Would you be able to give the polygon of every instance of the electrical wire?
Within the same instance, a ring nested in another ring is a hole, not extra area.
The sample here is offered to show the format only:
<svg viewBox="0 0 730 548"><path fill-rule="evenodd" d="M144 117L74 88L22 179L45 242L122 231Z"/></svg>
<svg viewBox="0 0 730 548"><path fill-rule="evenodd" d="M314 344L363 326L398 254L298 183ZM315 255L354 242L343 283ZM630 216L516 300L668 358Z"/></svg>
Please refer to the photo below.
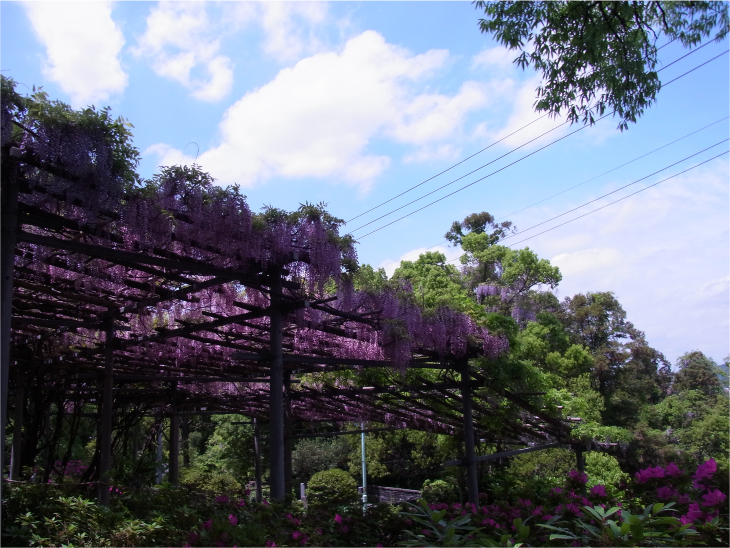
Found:
<svg viewBox="0 0 730 548"><path fill-rule="evenodd" d="M437 174L415 185L391 198L352 218L346 222L346 224L375 210L417 188L443 174L501 142L549 115L548 112L502 138ZM697 51L711 42L708 42L695 49L665 66L656 72L659 72ZM657 51L661 50L677 39L675 38L658 48Z"/></svg>
<svg viewBox="0 0 730 548"><path fill-rule="evenodd" d="M628 165L680 141L704 130L722 121L727 120L730 116L726 116L672 141L650 151L631 160L591 178L537 202L494 220L498 221L524 211L585 184ZM427 251L450 241L445 240L424 249ZM400 262L400 260L396 260L385 264L384 266L388 266Z"/></svg>
<svg viewBox="0 0 730 548"><path fill-rule="evenodd" d="M419 187L437 177L447 172L470 159L485 151L504 140L533 124L549 115L547 113L523 126L502 138L455 164L439 173L387 200L360 214L347 221L347 223L351 222L356 219L398 198Z"/></svg>
<svg viewBox="0 0 730 548"><path fill-rule="evenodd" d="M623 197L582 215L560 224L545 230L539 233L509 245L511 247L565 225L610 206L617 203L666 181L676 177L709 162L722 156L729 153L730 151L725 151L717 155L662 180L647 186L635 192Z"/></svg>
<svg viewBox="0 0 730 548"><path fill-rule="evenodd" d="M429 207L495 174L500 172L509 167L572 135L590 126L582 126L582 127L534 151L511 163L448 194L441 197L436 200L378 228L358 237L358 241L420 211ZM456 181L453 181L429 193L374 220L353 230L353 232L360 229L413 203L451 184ZM726 51L712 58L664 84L665 86L670 84L698 69L725 54L730 50ZM595 120L597 122L615 113L614 111ZM510 153L518 149L513 149Z"/></svg>
<svg viewBox="0 0 730 548"><path fill-rule="evenodd" d="M704 149L662 168L652 173L623 186L574 208L551 218L536 224L522 231L521 235L526 232L566 215L617 192L629 187L685 161L724 143L730 140L730 138L726 138ZM507 235L502 241L512 238L517 237L517 234Z"/></svg>

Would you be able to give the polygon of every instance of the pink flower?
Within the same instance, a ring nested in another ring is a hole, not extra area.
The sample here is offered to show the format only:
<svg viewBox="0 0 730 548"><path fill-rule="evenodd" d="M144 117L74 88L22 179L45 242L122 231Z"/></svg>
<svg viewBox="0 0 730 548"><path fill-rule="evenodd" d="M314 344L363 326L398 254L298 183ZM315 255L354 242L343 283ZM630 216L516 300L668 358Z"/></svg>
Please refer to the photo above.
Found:
<svg viewBox="0 0 730 548"><path fill-rule="evenodd" d="M679 494L677 490L672 488L668 486L665 486L657 488L657 495L660 500L669 500L673 498Z"/></svg>
<svg viewBox="0 0 730 548"><path fill-rule="evenodd" d="M334 521L339 524L343 523L342 522L342 517L338 514L335 515Z"/></svg>
<svg viewBox="0 0 730 548"><path fill-rule="evenodd" d="M546 515L543 516L543 520L548 521L554 518L554 516L546 514Z"/></svg>
<svg viewBox="0 0 730 548"><path fill-rule="evenodd" d="M607 496L604 485L596 485L591 488L590 493L595 496L603 497Z"/></svg>
<svg viewBox="0 0 730 548"><path fill-rule="evenodd" d="M703 495L703 506L712 506L720 504L728 497L724 494L718 490L713 490Z"/></svg>
<svg viewBox="0 0 730 548"><path fill-rule="evenodd" d="M207 529L208 530L212 529L212 518L202 524L203 528Z"/></svg>
<svg viewBox="0 0 730 548"><path fill-rule="evenodd" d="M269 504L269 502L268 501L264 499L262 502L264 506L265 505L268 506ZM274 546L276 546L275 543Z"/></svg>
<svg viewBox="0 0 730 548"><path fill-rule="evenodd" d="M580 471L575 470L571 470L569 473L569 477L574 481L583 484L587 483L588 479L588 478L587 474L579 472Z"/></svg>
<svg viewBox="0 0 730 548"><path fill-rule="evenodd" d="M230 501L228 496L224 495L223 495L216 497L215 501L219 503L227 503Z"/></svg>
<svg viewBox="0 0 730 548"><path fill-rule="evenodd" d="M245 506L246 503L244 499L240 499L240 500L238 504L239 507L241 507Z"/></svg>
<svg viewBox="0 0 730 548"><path fill-rule="evenodd" d="M304 535L299 531L296 531L292 533L292 537L296 540L297 540Z"/></svg>
<svg viewBox="0 0 730 548"><path fill-rule="evenodd" d="M268 540L266 542L266 546L270 548L275 547L277 547L277 545L275 542Z"/></svg>
<svg viewBox="0 0 730 548"><path fill-rule="evenodd" d="M709 478L716 472L717 468L716 462L713 457L708 460L699 466L696 471L692 478L696 480L701 480L707 478Z"/></svg>
<svg viewBox="0 0 730 548"><path fill-rule="evenodd" d="M425 536L429 536L430 533L429 532L427 529L422 529L422 534Z"/></svg>
<svg viewBox="0 0 730 548"><path fill-rule="evenodd" d="M518 503L525 507L529 507L532 506L532 502L533 501L520 499L518 497Z"/></svg>
<svg viewBox="0 0 730 548"><path fill-rule="evenodd" d="M562 489L558 487L551 489L551 494L555 494L556 495L562 493Z"/></svg>
<svg viewBox="0 0 730 548"><path fill-rule="evenodd" d="M696 502L691 503L688 511L685 517L692 522L697 519L701 519L703 513L699 506L700 505Z"/></svg>
<svg viewBox="0 0 730 548"><path fill-rule="evenodd" d="M689 495L687 494L682 494L679 496L678 503L683 504L689 503L691 499Z"/></svg>
<svg viewBox="0 0 730 548"><path fill-rule="evenodd" d="M235 515L231 514L229 516L229 521L233 526L237 525L238 521L237 517Z"/></svg>
<svg viewBox="0 0 730 548"><path fill-rule="evenodd" d="M249 490L251 489L245 489L244 494L246 497L250 496L251 491Z"/></svg>
<svg viewBox="0 0 730 548"><path fill-rule="evenodd" d="M667 465L666 470L666 474L671 477L674 477L682 475L683 471L678 468L678 466L673 462L671 462Z"/></svg>

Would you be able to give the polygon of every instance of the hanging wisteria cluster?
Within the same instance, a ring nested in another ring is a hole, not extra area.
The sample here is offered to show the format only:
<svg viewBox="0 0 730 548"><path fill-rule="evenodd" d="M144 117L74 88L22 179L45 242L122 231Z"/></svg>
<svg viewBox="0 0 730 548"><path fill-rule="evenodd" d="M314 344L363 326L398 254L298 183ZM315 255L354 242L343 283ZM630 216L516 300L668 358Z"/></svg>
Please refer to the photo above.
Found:
<svg viewBox="0 0 730 548"><path fill-rule="evenodd" d="M283 352L311 357L388 361L402 371L416 354L445 361L482 354L492 359L509 350L507 340L476 324L468 315L444 307L425 316L407 284L377 292L355 291L348 273L358 267L353 238L339 234L342 221L329 215L322 205L305 204L292 214L271 207L254 214L236 187L221 188L195 165L166 167L143 186L131 171L138 159L122 120L111 124L108 110L73 114L58 104L44 102L41 94L33 111L14 99L2 103L2 147L10 156L18 158L22 187L19 199L26 234L197 265L205 265L240 275L216 279L214 275L190 274L152 264L102 259L71 250L25 241L18 249L15 266L19 273L16 296L32 300L39 289L70 322L114 321L118 327L114 351L124 365L117 368L120 373L154 372L184 379L183 374L219 375L234 367L238 371L266 377L266 365L244 364L237 356L243 352L265 354L269 348L271 278L277 275L288 283L280 299L284 312ZM91 372L99 371L105 340L103 324L42 331L54 339L53 353ZM194 395L249 395L254 409L267 390L266 384L185 383L178 388ZM367 405L336 397L339 416L369 420ZM83 301L83 315L69 302L59 304L67 293ZM332 409L310 409L311 417L325 417ZM403 416L377 417L393 424L403 423ZM217 325L217 319L251 316ZM418 420L426 424L435 419L425 413ZM497 295L498 288L481 289L487 295ZM3 98L12 97L3 79ZM34 310L29 316L50 318Z"/></svg>

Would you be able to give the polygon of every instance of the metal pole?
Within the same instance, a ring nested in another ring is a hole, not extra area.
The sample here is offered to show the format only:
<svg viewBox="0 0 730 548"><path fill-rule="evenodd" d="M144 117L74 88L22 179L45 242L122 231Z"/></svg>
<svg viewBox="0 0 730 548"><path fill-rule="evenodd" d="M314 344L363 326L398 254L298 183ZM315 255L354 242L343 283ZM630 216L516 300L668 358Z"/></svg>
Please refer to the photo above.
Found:
<svg viewBox="0 0 730 548"><path fill-rule="evenodd" d="M107 507L110 502L110 488L111 455L113 428L113 363L114 349L113 349L115 333L113 317L111 317L106 325L105 351L104 387L101 420L101 435L99 489L99 503Z"/></svg>
<svg viewBox="0 0 730 548"><path fill-rule="evenodd" d="M5 157L2 161L0 182L1 182L0 253L1 286L0 293L0 434L0 468L0 477L4 475L5 465L5 437L4 433L7 422L8 392L9 379L11 326L15 252L17 231L17 200L18 194L17 183L18 163L15 158Z"/></svg>
<svg viewBox="0 0 730 548"><path fill-rule="evenodd" d="M11 450L10 475L10 480L19 480L21 470L22 434L22 430L25 400L25 386L24 377L21 366L17 364L16 397L16 405L14 417L12 446Z"/></svg>
<svg viewBox="0 0 730 548"><path fill-rule="evenodd" d="M177 382L173 380L171 388L172 392L170 427L169 476L169 482L173 485L178 485L179 477L179 419L176 401L176 394Z"/></svg>
<svg viewBox="0 0 730 548"><path fill-rule="evenodd" d="M364 510L367 503L367 476L366 461L365 432L361 432L361 451L362 473L362 498L363 508ZM364 422L361 422L361 430L364 430Z"/></svg>
<svg viewBox="0 0 730 548"><path fill-rule="evenodd" d="M262 500L262 491L261 468L261 463L259 441L259 426L256 418L253 419L254 427L254 435L255 469L256 493L256 501L260 503Z"/></svg>
<svg viewBox="0 0 730 548"><path fill-rule="evenodd" d="M270 290L271 306L270 329L270 343L271 361L270 376L271 380L270 389L270 498L275 501L285 501L285 466L284 443L283 359L282 342L282 314L280 308L280 303L282 287L281 278L281 269L277 268L271 273L272 281Z"/></svg>
<svg viewBox="0 0 730 548"><path fill-rule="evenodd" d="M472 407L471 380L469 369L468 361L464 361L462 368L462 390L463 408L464 436L465 454L463 459L467 474L467 500L477 508L479 503L478 494L478 483L477 468L475 458L474 432L473 427Z"/></svg>

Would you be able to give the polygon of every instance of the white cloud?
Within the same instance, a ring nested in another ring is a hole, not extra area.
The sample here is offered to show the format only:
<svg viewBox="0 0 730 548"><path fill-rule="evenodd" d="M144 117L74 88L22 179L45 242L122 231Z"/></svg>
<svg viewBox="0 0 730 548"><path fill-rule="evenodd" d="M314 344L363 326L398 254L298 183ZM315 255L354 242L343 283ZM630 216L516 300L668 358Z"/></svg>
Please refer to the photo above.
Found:
<svg viewBox="0 0 730 548"><path fill-rule="evenodd" d="M322 45L312 31L312 27L323 22L327 14L327 4L323 2L265 2L260 4L262 9L261 24L265 32L265 37L262 47L265 52L281 62L292 61L300 58L303 53L313 53L322 50ZM305 35L306 29L310 30Z"/></svg>
<svg viewBox="0 0 730 548"><path fill-rule="evenodd" d="M408 154L403 158L403 162L407 164L412 163L418 163L432 161L455 161L460 157L461 149L449 143L432 146L427 146L421 147L413 153Z"/></svg>
<svg viewBox="0 0 730 548"><path fill-rule="evenodd" d="M464 253L460 248L456 248L449 246L438 245L431 247L422 247L411 250L403 254L396 260L386 259L379 264L377 268L384 268L388 276L391 277L396 269L400 266L401 261L416 261L420 255L429 252L438 252L442 253L446 256L446 260L458 268L460 264L457 259Z"/></svg>
<svg viewBox="0 0 730 548"><path fill-rule="evenodd" d="M683 353L697 348L719 361L730 352L730 328L728 317L730 298L728 263L730 256L728 165L726 160L715 160L712 164L698 169L550 233L520 245L530 245L540 256L551 257L551 262L561 268L563 279L560 285L560 294L566 296L593 291L613 291L627 312L629 320L646 333L649 344L666 354L672 362Z"/></svg>
<svg viewBox="0 0 730 548"><path fill-rule="evenodd" d="M137 46L132 50L135 55L148 57L155 72L159 75L175 80L190 90L193 97L199 100L213 102L221 99L231 91L233 80L233 64L227 56L219 55L220 43L214 36L215 31L208 18L205 3L176 3L160 2L150 13L146 20L147 26L145 33L139 38ZM193 75L197 71L206 75L197 77Z"/></svg>
<svg viewBox="0 0 730 548"><path fill-rule="evenodd" d="M415 84L430 76L446 62L449 52L435 49L416 56L402 48L386 43L382 36L372 30L348 40L340 53L320 53L302 60L292 67L281 70L273 80L260 88L248 93L229 108L219 126L221 144L202 153L197 161L224 184L236 183L251 186L275 176L291 177L326 177L367 188L390 164L390 157L366 153L366 148L373 138L384 136L404 142L426 146L446 140L460 131L466 113L486 102L485 92L478 83L466 82L455 96L420 94L414 91ZM149 151L161 153L162 164L170 164L182 154L165 145L158 145Z"/></svg>
<svg viewBox="0 0 730 548"><path fill-rule="evenodd" d="M111 96L123 92L129 79L121 66L119 56L125 41L122 33L111 17L111 3L103 1L91 2L27 2L23 4L37 38L47 49L42 70L44 77L58 84L63 91L69 95L72 106L76 108L84 107L90 104L108 101Z"/></svg>
<svg viewBox="0 0 730 548"><path fill-rule="evenodd" d="M486 49L475 55L472 59L472 70L485 70L489 71L503 73L510 70L513 70L516 66L513 61L519 55L516 51L501 47L495 47Z"/></svg>

